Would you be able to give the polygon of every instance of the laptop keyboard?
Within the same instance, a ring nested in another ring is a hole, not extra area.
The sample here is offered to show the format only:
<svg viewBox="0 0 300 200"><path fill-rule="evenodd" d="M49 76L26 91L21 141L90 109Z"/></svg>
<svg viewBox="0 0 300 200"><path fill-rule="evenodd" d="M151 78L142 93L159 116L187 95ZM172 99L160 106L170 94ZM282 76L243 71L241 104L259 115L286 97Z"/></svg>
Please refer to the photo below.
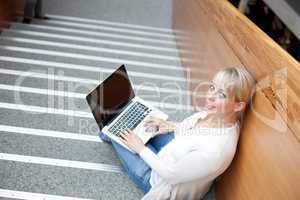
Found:
<svg viewBox="0 0 300 200"><path fill-rule="evenodd" d="M122 131L128 129L133 129L138 126L138 125L151 111L151 109L142 104L138 102L134 102L134 104L117 120L114 124L114 125L109 128L109 131L113 134L117 136L119 136L120 131Z"/></svg>

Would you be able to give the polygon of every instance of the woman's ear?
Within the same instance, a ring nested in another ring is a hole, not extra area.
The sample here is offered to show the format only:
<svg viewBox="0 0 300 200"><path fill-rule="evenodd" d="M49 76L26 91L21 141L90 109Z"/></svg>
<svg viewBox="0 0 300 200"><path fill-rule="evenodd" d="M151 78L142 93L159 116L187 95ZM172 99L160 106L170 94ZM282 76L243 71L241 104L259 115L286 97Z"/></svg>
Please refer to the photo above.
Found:
<svg viewBox="0 0 300 200"><path fill-rule="evenodd" d="M234 111L236 112L240 112L241 111L246 107L246 103L244 102L236 102L234 107Z"/></svg>

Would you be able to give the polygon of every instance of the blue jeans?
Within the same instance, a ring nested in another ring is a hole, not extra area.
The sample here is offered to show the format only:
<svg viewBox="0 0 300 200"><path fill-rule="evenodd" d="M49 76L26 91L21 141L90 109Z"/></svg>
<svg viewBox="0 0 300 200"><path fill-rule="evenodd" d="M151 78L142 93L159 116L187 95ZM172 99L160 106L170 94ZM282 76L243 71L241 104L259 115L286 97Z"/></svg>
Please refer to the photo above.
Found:
<svg viewBox="0 0 300 200"><path fill-rule="evenodd" d="M112 140L112 144L121 162L123 167L127 173L130 179L141 189L146 193L147 192L151 189L151 186L149 182L151 173L151 169L145 161L137 154L132 153L132 152L125 148L123 146ZM175 137L173 132L165 134L159 135L158 135L153 138L152 138L147 142L146 146L156 154Z"/></svg>

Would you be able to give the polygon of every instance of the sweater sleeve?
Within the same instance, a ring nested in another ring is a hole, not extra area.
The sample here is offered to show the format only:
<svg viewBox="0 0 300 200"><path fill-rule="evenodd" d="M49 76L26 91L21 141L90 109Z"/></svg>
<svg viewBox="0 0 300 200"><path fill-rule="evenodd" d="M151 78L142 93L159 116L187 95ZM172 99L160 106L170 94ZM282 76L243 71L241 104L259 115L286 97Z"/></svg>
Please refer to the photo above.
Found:
<svg viewBox="0 0 300 200"><path fill-rule="evenodd" d="M220 164L219 159L218 153L213 153L203 152L198 150L189 152L174 164L167 164L163 162L160 158L149 149L146 146L140 153L141 158L157 173L166 181L170 184L174 184L191 181L197 179L207 178L210 177L215 178L218 169Z"/></svg>
<svg viewBox="0 0 300 200"><path fill-rule="evenodd" d="M187 130L191 129L195 124L199 118L203 118L206 113L202 112L198 112L188 117L181 122L174 125L176 127L174 132L175 134L175 138L176 136L178 137L186 135Z"/></svg>

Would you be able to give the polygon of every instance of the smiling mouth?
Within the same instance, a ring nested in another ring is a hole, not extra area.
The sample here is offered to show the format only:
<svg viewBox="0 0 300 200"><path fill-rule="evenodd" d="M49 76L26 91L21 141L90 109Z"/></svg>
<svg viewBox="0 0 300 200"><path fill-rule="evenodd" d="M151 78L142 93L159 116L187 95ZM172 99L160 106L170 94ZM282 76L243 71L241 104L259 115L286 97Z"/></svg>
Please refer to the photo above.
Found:
<svg viewBox="0 0 300 200"><path fill-rule="evenodd" d="M217 107L216 106L210 105L206 105L204 108L207 110L213 110Z"/></svg>

